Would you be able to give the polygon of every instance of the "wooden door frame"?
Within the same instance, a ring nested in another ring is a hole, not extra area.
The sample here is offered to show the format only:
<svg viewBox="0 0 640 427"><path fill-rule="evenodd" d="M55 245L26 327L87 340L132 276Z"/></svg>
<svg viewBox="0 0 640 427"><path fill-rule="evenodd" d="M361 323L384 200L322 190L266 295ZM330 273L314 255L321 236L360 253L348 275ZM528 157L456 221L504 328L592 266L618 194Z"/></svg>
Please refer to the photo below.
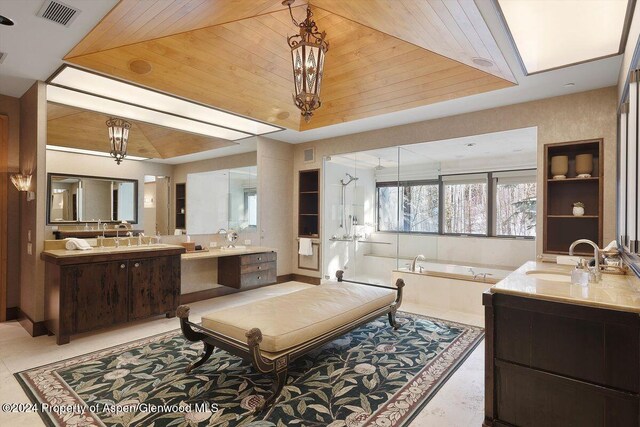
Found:
<svg viewBox="0 0 640 427"><path fill-rule="evenodd" d="M8 148L9 142L8 138L9 124L9 119L7 115L0 115L0 322L6 321L7 307L8 251L8 203L9 181L8 177L9 173L8 168Z"/></svg>

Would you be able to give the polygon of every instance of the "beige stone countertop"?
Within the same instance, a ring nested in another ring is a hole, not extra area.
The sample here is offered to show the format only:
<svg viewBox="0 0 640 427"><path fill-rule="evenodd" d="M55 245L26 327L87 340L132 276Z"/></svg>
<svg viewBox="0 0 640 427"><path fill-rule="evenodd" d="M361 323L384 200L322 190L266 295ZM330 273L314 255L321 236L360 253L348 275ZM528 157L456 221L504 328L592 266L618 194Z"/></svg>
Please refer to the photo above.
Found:
<svg viewBox="0 0 640 427"><path fill-rule="evenodd" d="M132 252L144 252L174 249L183 249L185 248L179 245L165 244L158 244L148 245L144 244L140 246L136 245L115 247L116 246L93 247L87 250L46 249L41 254L56 258L66 258L84 256L92 256L108 254L120 254Z"/></svg>
<svg viewBox="0 0 640 427"><path fill-rule="evenodd" d="M225 256L243 255L268 252L276 252L273 248L254 246L249 246L245 248L232 249L210 248L207 250L183 253L181 256L182 260L190 260L214 258L227 257Z"/></svg>
<svg viewBox="0 0 640 427"><path fill-rule="evenodd" d="M591 283L586 286L574 285L570 283L570 274L574 267L566 265L529 261L491 288L490 292L522 296L537 299L617 310L622 311L640 313L640 289L634 285L634 278L633 273L626 275L602 274L602 280L597 283ZM544 273L568 276L568 282L544 279Z"/></svg>

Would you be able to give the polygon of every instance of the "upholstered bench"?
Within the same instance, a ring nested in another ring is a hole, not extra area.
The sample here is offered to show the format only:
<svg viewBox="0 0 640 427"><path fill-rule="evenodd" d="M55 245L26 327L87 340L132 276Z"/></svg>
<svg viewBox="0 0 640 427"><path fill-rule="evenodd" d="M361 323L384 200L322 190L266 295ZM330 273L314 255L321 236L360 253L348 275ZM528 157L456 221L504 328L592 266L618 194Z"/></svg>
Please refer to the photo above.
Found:
<svg viewBox="0 0 640 427"><path fill-rule="evenodd" d="M203 315L201 325L188 321L189 307L184 305L179 307L177 312L184 336L191 341L203 341L205 346L203 356L187 368L187 372L200 366L208 360L216 346L222 349L251 361L255 369L263 373L273 373L276 378L272 395L265 400L263 409L275 401L286 381L288 364L292 361L310 351L384 314L388 314L390 325L397 329L395 314L402 301L403 280L399 278L394 287L347 281L343 280L342 272L338 271L338 283L329 283L235 307L216 311Z"/></svg>

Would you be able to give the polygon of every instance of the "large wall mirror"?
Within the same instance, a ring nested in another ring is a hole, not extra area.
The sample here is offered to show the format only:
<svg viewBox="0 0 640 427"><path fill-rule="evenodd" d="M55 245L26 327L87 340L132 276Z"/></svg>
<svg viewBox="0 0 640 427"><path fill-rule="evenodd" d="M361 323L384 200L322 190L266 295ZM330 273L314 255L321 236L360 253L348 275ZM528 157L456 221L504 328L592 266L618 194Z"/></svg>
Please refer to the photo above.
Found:
<svg viewBox="0 0 640 427"><path fill-rule="evenodd" d="M138 181L125 179L48 173L48 201L47 224L62 224L77 223L126 221L132 223L137 223Z"/></svg>
<svg viewBox="0 0 640 427"><path fill-rule="evenodd" d="M187 234L211 234L218 233L221 229L248 230L256 230L258 219L257 166L246 167L189 174L187 176L187 208Z"/></svg>
<svg viewBox="0 0 640 427"><path fill-rule="evenodd" d="M640 187L640 171L637 167L640 163L640 129L638 129L638 120L640 116L640 71L636 70L631 75L628 96L620 111L618 133L619 138L618 145L618 202L617 239L619 247L623 249L628 256L629 263L639 277L640 275L640 200L637 195Z"/></svg>

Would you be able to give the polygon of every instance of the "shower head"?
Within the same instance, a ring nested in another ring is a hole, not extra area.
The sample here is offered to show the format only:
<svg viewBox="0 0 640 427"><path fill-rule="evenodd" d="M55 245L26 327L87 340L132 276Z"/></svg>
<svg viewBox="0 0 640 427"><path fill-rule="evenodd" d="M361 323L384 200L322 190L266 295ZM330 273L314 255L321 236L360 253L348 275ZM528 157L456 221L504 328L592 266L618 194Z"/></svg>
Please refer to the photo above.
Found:
<svg viewBox="0 0 640 427"><path fill-rule="evenodd" d="M348 173L346 173L347 178L346 183L344 179L341 179L340 181L343 186L345 186L352 182L352 181L356 181L360 178L356 177L355 177Z"/></svg>

